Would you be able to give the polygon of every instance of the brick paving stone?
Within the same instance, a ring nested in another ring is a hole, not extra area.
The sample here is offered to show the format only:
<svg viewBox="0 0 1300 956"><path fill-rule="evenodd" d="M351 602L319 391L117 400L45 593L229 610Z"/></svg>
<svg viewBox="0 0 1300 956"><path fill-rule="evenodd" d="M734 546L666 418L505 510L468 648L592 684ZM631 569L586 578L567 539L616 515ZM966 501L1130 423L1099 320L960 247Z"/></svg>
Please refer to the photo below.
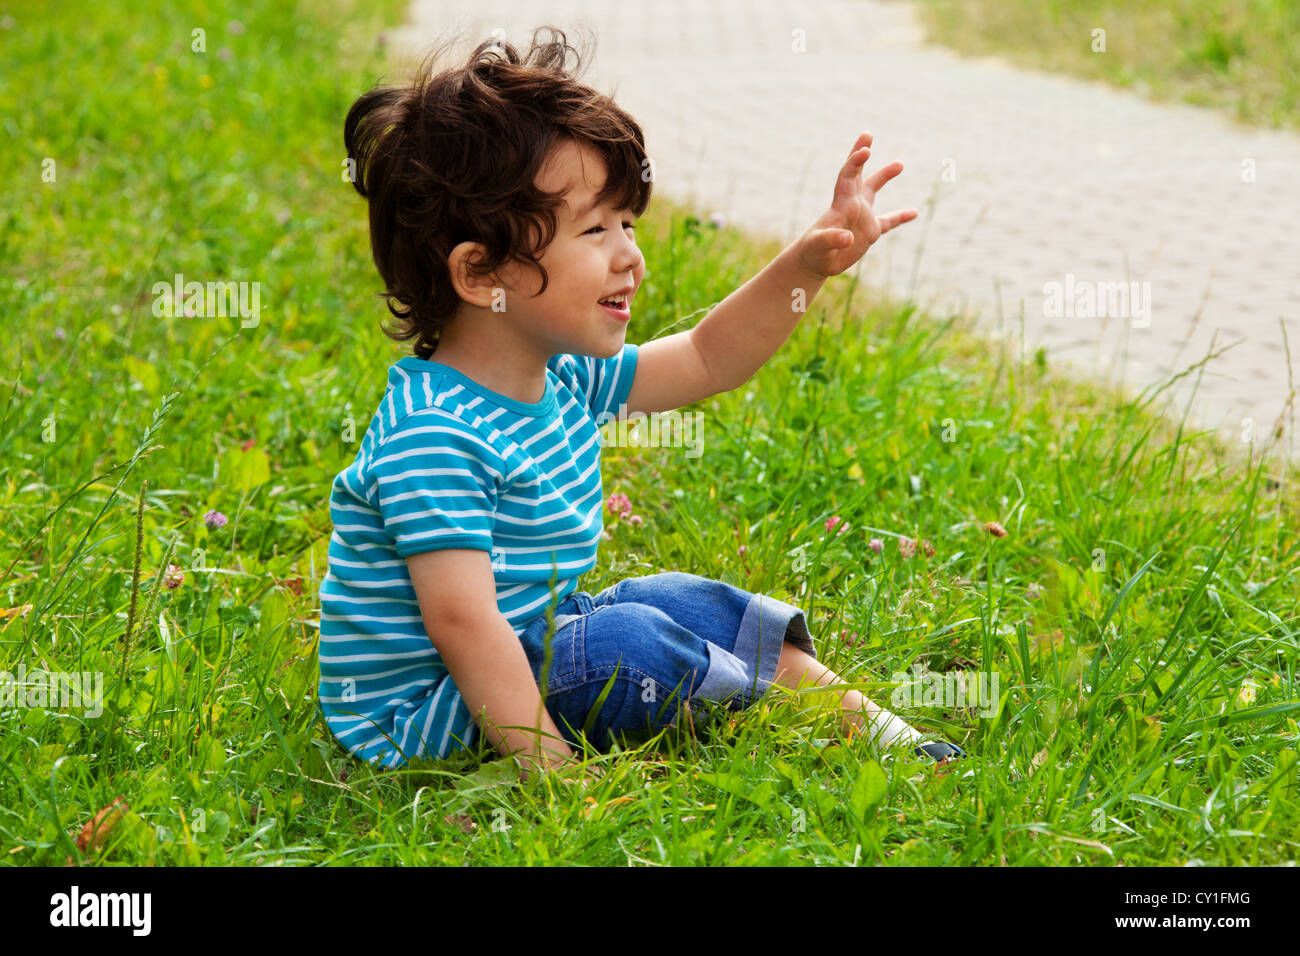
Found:
<svg viewBox="0 0 1300 956"><path fill-rule="evenodd" d="M795 3L772 0L660 0L648 4L577 0L539 2L415 0L409 23L387 34L399 49L422 53L434 39L463 26L482 39L499 27L513 44L526 46L533 27L553 23L574 38L580 30L597 42L583 79L615 96L642 124L656 172L656 192L724 214L736 226L788 242L799 236L829 203L833 180L858 132L870 129L875 138L869 170L898 157L907 169L881 193L881 210L915 205L922 217L884 238L858 266L865 282L940 308L964 303L991 333L1018 336L1023 313L1024 344L1079 373L1141 390L1202 359L1211 345L1239 344L1208 364L1191 408L1194 423L1239 435L1242 419L1253 419L1261 436L1272 430L1290 392L1279 321L1300 350L1300 136L1244 126L1211 111L1180 104L1158 104L1095 82L1013 68L994 58L965 58L925 42L910 4L852 0ZM1076 318L1045 315L1045 285L1067 277L1096 282L1148 282L1151 306L1150 326L1137 328L1123 316ZM1190 397L1194 374L1167 391L1179 415ZM1255 182L1243 181L1244 162L1253 162Z"/></svg>

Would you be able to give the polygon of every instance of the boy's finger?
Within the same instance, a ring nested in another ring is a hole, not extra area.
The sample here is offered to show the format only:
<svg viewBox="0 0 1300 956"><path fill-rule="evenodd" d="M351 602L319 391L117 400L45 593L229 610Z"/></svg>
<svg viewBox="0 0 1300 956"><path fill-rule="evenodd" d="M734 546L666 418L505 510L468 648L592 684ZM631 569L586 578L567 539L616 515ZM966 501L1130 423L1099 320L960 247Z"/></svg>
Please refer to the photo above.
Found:
<svg viewBox="0 0 1300 956"><path fill-rule="evenodd" d="M899 225L917 218L918 213L916 209L910 208L903 210L897 211L878 218L880 225L882 234Z"/></svg>
<svg viewBox="0 0 1300 956"><path fill-rule="evenodd" d="M865 163L866 159L869 155L872 138L872 134L868 132L862 132L857 138L854 143L846 160L845 168L858 164ZM865 155L859 157L859 154L866 150Z"/></svg>
<svg viewBox="0 0 1300 956"><path fill-rule="evenodd" d="M896 160L878 170L866 179L865 185L874 191L879 191L883 185L896 176L902 171L903 165L901 161Z"/></svg>
<svg viewBox="0 0 1300 956"><path fill-rule="evenodd" d="M852 152L841 171L841 179L854 180L859 176L870 156L870 147L861 147Z"/></svg>

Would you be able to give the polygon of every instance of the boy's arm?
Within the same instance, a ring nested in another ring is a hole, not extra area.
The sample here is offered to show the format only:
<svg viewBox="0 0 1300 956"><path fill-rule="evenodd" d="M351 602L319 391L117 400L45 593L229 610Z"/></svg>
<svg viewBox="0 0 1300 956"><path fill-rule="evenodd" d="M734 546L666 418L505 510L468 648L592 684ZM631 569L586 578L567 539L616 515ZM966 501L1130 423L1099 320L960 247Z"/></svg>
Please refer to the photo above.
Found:
<svg viewBox="0 0 1300 956"><path fill-rule="evenodd" d="M480 550L446 549L413 554L406 558L427 634L445 663L465 703L488 738L504 756L519 752L528 765L537 769L572 764L573 753L545 708L522 645L504 616L498 611L489 554Z"/></svg>
<svg viewBox="0 0 1300 956"><path fill-rule="evenodd" d="M820 289L825 279L806 272L798 263L798 242L787 248L755 276L731 294L693 328L639 345L637 370L626 402L628 413L669 411L735 388L745 383L784 343L802 316L802 311ZM796 300L795 289L804 290Z"/></svg>
<svg viewBox="0 0 1300 956"><path fill-rule="evenodd" d="M784 343L827 278L849 269L883 233L917 217L915 208L876 217L873 207L877 191L903 169L896 160L864 179L861 174L870 153L871 134L860 134L837 180L831 207L801 236L755 276L716 307L693 329L641 345L634 381L626 403L629 413L671 410L744 384Z"/></svg>

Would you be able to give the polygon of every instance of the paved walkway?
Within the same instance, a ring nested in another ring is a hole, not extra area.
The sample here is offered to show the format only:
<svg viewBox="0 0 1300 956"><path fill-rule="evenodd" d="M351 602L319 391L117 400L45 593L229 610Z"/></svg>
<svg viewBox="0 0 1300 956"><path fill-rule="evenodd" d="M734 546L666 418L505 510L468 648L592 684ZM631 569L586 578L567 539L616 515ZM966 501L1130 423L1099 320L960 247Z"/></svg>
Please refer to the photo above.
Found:
<svg viewBox="0 0 1300 956"><path fill-rule="evenodd" d="M440 0L414 0L411 24L388 35L401 48L420 51L442 32L466 26L485 39L498 27L512 43L526 47L533 27L547 24L595 35L595 52L582 78L614 96L642 124L656 169L656 192L724 214L732 224L789 242L800 234L828 205L835 176L859 130L875 134L870 170L898 157L907 167L882 193L883 210L915 205L922 217L884 238L862 261L863 279L942 310L965 302L993 329L1018 336L1023 315L1024 343L1081 372L1142 389L1205 357L1217 330L1216 348L1239 343L1208 364L1192 412L1194 421L1239 435L1250 417L1261 442L1279 419L1290 391L1280 321L1284 319L1300 374L1300 136L1239 127L1205 109L1153 103L1094 83L1018 70L925 45L910 5L872 0L706 0L618 3L601 0L479 0L472 6ZM1171 390L1181 414L1193 375Z"/></svg>

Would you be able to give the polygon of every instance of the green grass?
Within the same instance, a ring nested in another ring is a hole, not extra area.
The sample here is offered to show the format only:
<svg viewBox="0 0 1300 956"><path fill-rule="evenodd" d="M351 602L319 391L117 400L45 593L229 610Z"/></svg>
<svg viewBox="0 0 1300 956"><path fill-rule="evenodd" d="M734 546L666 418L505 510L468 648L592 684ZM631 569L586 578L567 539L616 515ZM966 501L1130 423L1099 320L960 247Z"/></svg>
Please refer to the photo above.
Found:
<svg viewBox="0 0 1300 956"><path fill-rule="evenodd" d="M1300 6L1289 0L987 0L921 0L922 21L932 39L970 55L1001 55L1022 66L1104 80L1154 97L1222 108L1242 121L1273 127L1300 128ZM1105 30L1104 52L1094 49L1094 31Z"/></svg>
<svg viewBox="0 0 1300 956"><path fill-rule="evenodd" d="M328 485L357 449L343 438L348 417L362 434L398 350L383 335L362 202L340 178L342 114L383 68L369 38L405 12L393 3L207 5L187 16L156 2L128 14L51 5L0 33L0 96L7 133L0 282L4 327L0 409L0 667L102 673L104 713L36 707L0 709L0 858L12 864L516 863L649 864L839 863L1024 865L1265 864L1294 859L1297 845L1297 516L1294 478L1258 445L1223 449L1215 438L1154 417L1155 406L1059 379L1042 360L1005 353L948 318L880 302L847 277L831 281L787 344L747 386L704 403L704 456L669 448L607 450L604 490L627 493L644 525L613 524L598 569L579 584L592 593L628 575L684 569L788 600L807 611L821 659L888 700L890 675L914 665L997 673L1001 693L992 717L968 707L908 707L907 716L962 743L973 756L944 774L836 741L835 717L780 693L730 721L605 758L605 779L583 791L547 777L519 784L504 763L477 753L386 774L348 758L316 717L316 599L329 532ZM629 337L637 343L694 322L776 253L656 199L638 231L650 268ZM262 323L153 317L151 286L175 275L262 283ZM82 827L120 795L128 805L95 853L75 846ZM935 554L902 558L897 536L929 539ZM190 29L207 24L207 55L189 52ZM185 568L180 588L159 587L168 562ZM231 517L223 529L204 528L209 508ZM56 158L57 182L41 182L42 158Z"/></svg>

